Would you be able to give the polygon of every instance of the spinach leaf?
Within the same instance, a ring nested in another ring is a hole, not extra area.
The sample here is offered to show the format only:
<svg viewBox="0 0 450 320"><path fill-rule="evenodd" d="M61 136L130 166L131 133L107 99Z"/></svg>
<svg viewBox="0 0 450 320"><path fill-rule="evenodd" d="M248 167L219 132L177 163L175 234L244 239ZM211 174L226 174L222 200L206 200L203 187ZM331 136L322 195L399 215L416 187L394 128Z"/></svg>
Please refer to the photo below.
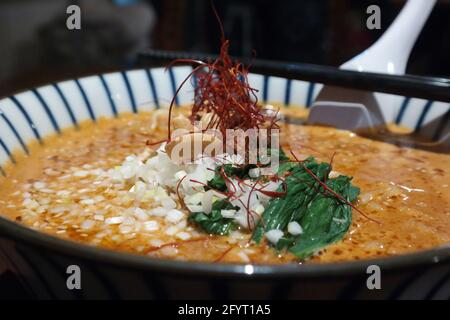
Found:
<svg viewBox="0 0 450 320"><path fill-rule="evenodd" d="M269 158L270 158L273 156L278 156L278 159L281 163L281 161L285 161L289 160L289 157L287 156L282 148L279 149L269 148L268 147L266 156ZM258 155L258 161L261 161L260 155Z"/></svg>
<svg viewBox="0 0 450 320"><path fill-rule="evenodd" d="M213 189L224 192L225 190L226 192L227 188L225 180L220 173L220 167L217 167L215 171L215 175L213 179L208 181L208 183L207 184L209 189Z"/></svg>
<svg viewBox="0 0 450 320"><path fill-rule="evenodd" d="M323 193L319 193L314 199L307 208L305 213L299 222L303 229L303 233L296 238L294 245L289 248L289 251L301 259L307 258L322 248L343 238L351 224L352 218L352 211L350 206L346 204L341 200ZM351 185L349 177L341 176L334 179L328 180L326 185L345 198L349 202L355 201L359 193L359 189Z"/></svg>
<svg viewBox="0 0 450 320"><path fill-rule="evenodd" d="M293 162L281 164L278 173L290 173L286 178L287 192L284 197L272 199L263 214L262 220L254 231L252 239L258 243L262 240L265 232L274 229L286 231L288 223L296 220L301 226L304 232L296 237L288 235L280 239L276 246L277 250L286 249L301 259L307 258L324 247L343 238L351 224L352 214L351 207L325 190L305 169L303 165ZM351 185L351 178L344 176L325 180L331 167L326 163L317 163L314 158L308 158L303 164L332 190L350 202L356 201L360 189Z"/></svg>
<svg viewBox="0 0 450 320"><path fill-rule="evenodd" d="M219 166L215 169L215 175L213 179L208 182L208 188L217 190L222 191L227 191L226 183L225 180L221 174L222 169L227 177L233 177L241 179L252 179L249 175L249 171L253 168L258 167L254 164L250 164L242 166L236 166L232 164L226 164ZM290 162L283 162L290 159L286 155L282 149L271 149L267 149L267 153L269 157L274 154L278 154L279 158L279 161L283 161L280 167L283 166L289 166ZM258 161L260 160L258 157Z"/></svg>
<svg viewBox="0 0 450 320"><path fill-rule="evenodd" d="M317 194L320 187L319 183L306 171L302 165L291 161L289 166L285 163L283 168L279 168L284 172L289 171L290 173L285 180L287 191L286 196L272 199L262 215L262 219L254 231L252 239L258 243L262 240L264 233L272 229L285 230L289 222L299 220L306 211L307 206ZM328 174L330 166L325 163L318 164L314 158L308 158L303 164L316 175L321 180ZM282 191L282 186L276 191Z"/></svg>
<svg viewBox="0 0 450 320"><path fill-rule="evenodd" d="M214 202L212 206L212 211L209 215L201 212L193 213L189 216L189 221L197 224L205 231L210 234L227 235L230 231L235 229L237 226L233 219L229 218L224 218L221 214L221 209L237 209L226 199L222 199Z"/></svg>
<svg viewBox="0 0 450 320"><path fill-rule="evenodd" d="M255 166L251 165L243 166L242 167L231 165L233 164L224 164L226 165L218 166L215 170L215 175L213 179L208 182L208 188L223 191L227 191L226 183L224 178L221 173L222 169L227 177L236 177L240 179L245 179L249 178L248 173L249 170Z"/></svg>

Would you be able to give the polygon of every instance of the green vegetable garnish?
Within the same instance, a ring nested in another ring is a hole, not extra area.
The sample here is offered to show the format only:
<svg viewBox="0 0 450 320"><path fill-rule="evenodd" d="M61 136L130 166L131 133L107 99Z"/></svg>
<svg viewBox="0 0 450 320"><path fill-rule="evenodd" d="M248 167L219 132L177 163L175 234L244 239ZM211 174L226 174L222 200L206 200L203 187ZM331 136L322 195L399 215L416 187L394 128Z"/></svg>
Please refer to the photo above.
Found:
<svg viewBox="0 0 450 320"><path fill-rule="evenodd" d="M221 166L220 166L215 169L215 175L213 179L208 182L208 188L213 189L220 191L226 191L227 189L224 177L221 173L222 169L224 173L227 177L236 177L240 179L249 179L248 171L255 166L250 165L241 167L235 166L231 164L226 164Z"/></svg>
<svg viewBox="0 0 450 320"><path fill-rule="evenodd" d="M327 163L319 163L312 157L302 161L290 161L282 149L270 151L279 153L280 165L276 174L278 178L284 178L284 184L277 189L281 196L272 198L263 213L261 219L253 231L252 240L259 244L263 238L265 233L274 229L282 230L285 234L274 247L278 250L287 250L300 259L306 259L321 249L343 238L351 225L352 217L352 210L351 203L356 200L360 190L351 184L351 177L341 176L331 179L327 178L332 166ZM197 213L192 214L190 219L202 227L206 232L216 234L225 235L238 226L232 219L222 217L220 209L235 209L227 199L214 202L211 214ZM216 175L208 184L209 188L224 192L228 192L223 173L227 176L242 179L249 179L248 171L255 166L236 167L231 165L225 165L216 170ZM302 227L302 233L297 236L292 236L287 232L288 224L295 221Z"/></svg>
<svg viewBox="0 0 450 320"><path fill-rule="evenodd" d="M189 216L189 220L196 223L201 226L203 230L210 234L225 235L229 234L230 231L234 230L237 226L233 219L229 218L224 218L221 214L221 210L223 209L227 210L232 209L237 209L226 199L222 199L214 202L212 206L212 210L210 214L206 214L201 212L193 213Z"/></svg>
<svg viewBox="0 0 450 320"><path fill-rule="evenodd" d="M305 168L309 170L329 188L349 202L355 201L359 193L359 188L352 186L350 177L342 176L332 179L326 179L330 170L330 165L326 163L317 163L315 159L310 157L302 164L295 162L286 162L280 166L279 173L289 173L285 180L288 191L284 197L272 199L263 214L262 219L253 234L253 240L258 243L262 240L264 233L273 229L286 230L289 222L296 221L302 226L303 233L296 237L281 238L277 245L278 250L286 248L292 253L301 259L307 258L324 247L343 238L351 224L352 218L351 207L344 201L325 189Z"/></svg>

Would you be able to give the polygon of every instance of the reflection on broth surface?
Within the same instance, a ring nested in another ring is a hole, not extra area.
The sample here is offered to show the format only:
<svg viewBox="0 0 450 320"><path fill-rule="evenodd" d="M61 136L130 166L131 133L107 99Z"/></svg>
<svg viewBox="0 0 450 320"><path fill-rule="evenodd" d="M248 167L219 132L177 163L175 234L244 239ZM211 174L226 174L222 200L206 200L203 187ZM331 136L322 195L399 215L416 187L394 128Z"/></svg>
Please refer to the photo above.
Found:
<svg viewBox="0 0 450 320"><path fill-rule="evenodd" d="M145 113L137 115L123 115L116 119L101 119L97 124L83 123L80 130L69 129L61 136L47 137L44 146L32 145L30 157L17 155L17 165L6 167L8 178L0 178L0 210L3 215L31 228L64 238L100 247L172 259L223 262L268 263L298 262L298 257L284 251L277 252L265 239L260 245L250 241L251 233L243 229L234 230L227 236L209 235L188 220L189 213L178 200L175 190L154 190L137 198L139 185L112 177L111 170L123 164L125 159L131 155L147 160L158 146L146 146L146 141L156 141L166 138L167 134L163 113L156 117L154 113ZM450 242L450 156L401 147L360 137L351 132L315 126L281 125L283 149L294 151L301 160L310 155L321 161L329 162L334 152L333 174L355 177L352 183L360 188L361 192L355 205L371 219L365 217L353 209L353 221L344 238L320 251L305 262L332 262L395 255L443 245ZM168 210L161 212L161 202ZM154 128L149 128L153 120Z"/></svg>

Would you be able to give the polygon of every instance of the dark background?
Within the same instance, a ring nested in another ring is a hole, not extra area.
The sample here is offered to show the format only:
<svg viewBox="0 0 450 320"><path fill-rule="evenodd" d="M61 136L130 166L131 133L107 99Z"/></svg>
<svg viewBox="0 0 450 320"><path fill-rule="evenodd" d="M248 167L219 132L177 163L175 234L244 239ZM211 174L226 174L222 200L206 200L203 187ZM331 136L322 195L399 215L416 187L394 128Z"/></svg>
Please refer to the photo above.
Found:
<svg viewBox="0 0 450 320"><path fill-rule="evenodd" d="M215 53L219 47L220 33L209 0L0 0L0 95L43 83L98 72L135 66L137 53L147 48ZM312 63L337 66L349 59L375 41L389 25L404 4L402 0L214 0L222 19L227 37L231 39L231 53L237 56L251 56L254 49L258 58ZM439 0L412 53L407 72L412 74L450 77L450 0ZM82 30L70 31L66 28L66 7L71 4L79 4L82 10ZM373 3L381 7L382 30L367 30L366 25L366 8Z"/></svg>

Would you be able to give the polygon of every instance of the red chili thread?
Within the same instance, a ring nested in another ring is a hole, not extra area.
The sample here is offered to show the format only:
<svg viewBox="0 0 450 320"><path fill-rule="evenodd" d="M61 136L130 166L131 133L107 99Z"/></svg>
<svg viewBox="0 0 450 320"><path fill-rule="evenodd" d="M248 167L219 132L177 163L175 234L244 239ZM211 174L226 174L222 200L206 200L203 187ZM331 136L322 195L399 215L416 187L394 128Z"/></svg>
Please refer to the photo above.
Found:
<svg viewBox="0 0 450 320"><path fill-rule="evenodd" d="M181 185L183 181L187 176L187 174L181 178L178 182L176 186L176 190L177 196L183 208L187 208L186 207L184 200L181 196L179 190Z"/></svg>
<svg viewBox="0 0 450 320"><path fill-rule="evenodd" d="M194 102L190 118L192 123L199 120L205 113L212 113L212 116L206 128L217 128L225 138L227 129L271 129L278 128L276 115L273 116L266 114L259 104L256 93L258 91L250 86L248 80L248 68L238 61L234 62L231 58L228 51L229 47L229 41L225 37L222 23L217 11L212 3L212 7L220 28L221 34L221 45L219 57L215 60L211 62L204 62L191 59L178 59L171 62L168 67L180 63L188 63L197 65L187 77L185 78L176 91L169 108L168 132L168 138L171 139L171 119L173 106L177 95L188 79L195 75L197 80L196 87L194 91Z"/></svg>
<svg viewBox="0 0 450 320"><path fill-rule="evenodd" d="M227 249L217 258L212 262L217 263L223 260L227 254L231 252L233 249L237 247L237 243L235 244L234 244Z"/></svg>
<svg viewBox="0 0 450 320"><path fill-rule="evenodd" d="M150 249L146 251L146 254L163 249L161 248L172 246L177 247L184 244L189 243L205 241L211 240L215 238L216 237L207 236L209 237L202 237L188 240L173 242L167 243L157 247L150 248Z"/></svg>

